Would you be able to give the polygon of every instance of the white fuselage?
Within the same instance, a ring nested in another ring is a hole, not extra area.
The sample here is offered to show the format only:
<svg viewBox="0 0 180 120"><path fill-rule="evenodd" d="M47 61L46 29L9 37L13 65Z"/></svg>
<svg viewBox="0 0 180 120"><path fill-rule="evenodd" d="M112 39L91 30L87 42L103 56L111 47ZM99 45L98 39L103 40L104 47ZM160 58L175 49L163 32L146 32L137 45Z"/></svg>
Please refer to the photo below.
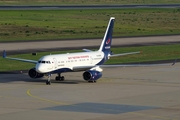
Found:
<svg viewBox="0 0 180 120"><path fill-rule="evenodd" d="M36 71L40 73L46 73L61 69L66 68L70 69L70 70L74 71L74 67L92 66L98 64L104 57L104 53L99 51L95 51L93 52L89 52L71 53L63 54L47 55L40 58L38 63L36 65Z"/></svg>

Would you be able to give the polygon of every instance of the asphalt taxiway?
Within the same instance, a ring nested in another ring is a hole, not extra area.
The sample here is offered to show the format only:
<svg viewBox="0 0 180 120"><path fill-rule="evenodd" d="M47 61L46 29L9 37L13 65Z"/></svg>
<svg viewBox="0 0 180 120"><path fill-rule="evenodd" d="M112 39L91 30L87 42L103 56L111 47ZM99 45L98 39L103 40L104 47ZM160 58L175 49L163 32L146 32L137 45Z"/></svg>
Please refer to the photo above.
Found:
<svg viewBox="0 0 180 120"><path fill-rule="evenodd" d="M179 75L180 71L180 63L177 63L173 66L165 66L143 67L130 67L110 68L104 69L102 78L97 81L97 83L89 83L83 80L82 76L82 72L72 73L67 73L63 74L66 78L64 82L52 81L52 85L45 85L46 78L40 79L30 79L26 73L0 74L0 120L24 119L29 120L50 120L48 119L57 120L107 120L111 119L116 120L165 120L180 120L180 79ZM52 76L53 79L56 76Z"/></svg>
<svg viewBox="0 0 180 120"><path fill-rule="evenodd" d="M25 5L27 6L19 5L20 6L16 5L12 5L10 6L6 5L4 6L0 5L0 10L56 10L69 9L67 10L72 9L122 9L127 8L125 9L132 8L179 8L180 6L180 4L128 4L130 5L122 4L118 4L114 5L108 4L110 5L45 5L47 6L43 5L44 6L40 5L39 6L37 5Z"/></svg>
<svg viewBox="0 0 180 120"><path fill-rule="evenodd" d="M3 43L5 42L0 43L0 51L6 50L8 55L12 54L25 53L37 52L48 51L57 50L55 51L74 49L80 49L78 50L85 48L91 49L92 48L96 48L98 49L102 41L102 39L83 39L79 40L59 40L39 41L19 42L9 42ZM115 47L137 46L154 45L158 45L175 44L179 44L180 42L180 35L173 35L169 36L160 36L142 37L131 37L117 38L113 38L112 43L112 48Z"/></svg>

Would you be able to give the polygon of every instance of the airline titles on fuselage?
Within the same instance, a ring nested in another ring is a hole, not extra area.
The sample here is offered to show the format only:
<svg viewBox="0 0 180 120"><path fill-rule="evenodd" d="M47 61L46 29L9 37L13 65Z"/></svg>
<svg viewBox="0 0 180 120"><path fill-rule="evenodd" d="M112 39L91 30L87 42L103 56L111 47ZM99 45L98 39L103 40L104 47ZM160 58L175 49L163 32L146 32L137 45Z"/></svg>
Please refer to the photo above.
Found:
<svg viewBox="0 0 180 120"><path fill-rule="evenodd" d="M89 56L87 55L83 56L76 56L68 57L68 59L74 59L85 58L89 58Z"/></svg>

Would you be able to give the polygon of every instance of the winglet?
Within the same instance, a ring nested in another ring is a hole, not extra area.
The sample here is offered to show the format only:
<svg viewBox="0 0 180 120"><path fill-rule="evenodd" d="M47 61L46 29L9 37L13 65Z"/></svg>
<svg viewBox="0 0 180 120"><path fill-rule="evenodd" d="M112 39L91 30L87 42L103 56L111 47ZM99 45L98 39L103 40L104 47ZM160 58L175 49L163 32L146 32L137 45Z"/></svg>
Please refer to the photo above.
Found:
<svg viewBox="0 0 180 120"><path fill-rule="evenodd" d="M172 64L172 66L175 65L175 64L177 60L176 58L175 60Z"/></svg>
<svg viewBox="0 0 180 120"><path fill-rule="evenodd" d="M4 49L3 54L3 56L1 57L6 58L6 51Z"/></svg>

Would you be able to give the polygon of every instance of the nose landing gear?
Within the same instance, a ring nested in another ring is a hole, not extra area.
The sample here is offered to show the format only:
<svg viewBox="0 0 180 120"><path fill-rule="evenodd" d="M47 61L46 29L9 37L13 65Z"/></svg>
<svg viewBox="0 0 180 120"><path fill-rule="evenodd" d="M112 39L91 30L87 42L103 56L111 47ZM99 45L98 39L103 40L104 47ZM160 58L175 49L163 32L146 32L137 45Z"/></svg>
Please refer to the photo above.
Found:
<svg viewBox="0 0 180 120"><path fill-rule="evenodd" d="M48 80L46 81L46 85L51 85L51 79L50 81L51 74L49 72L48 76Z"/></svg>
<svg viewBox="0 0 180 120"><path fill-rule="evenodd" d="M65 79L63 75L62 77L60 73L57 74L59 75L55 77L55 80L58 81L64 81ZM51 74L50 73L46 74L48 75L48 80L46 81L46 85L51 85Z"/></svg>

